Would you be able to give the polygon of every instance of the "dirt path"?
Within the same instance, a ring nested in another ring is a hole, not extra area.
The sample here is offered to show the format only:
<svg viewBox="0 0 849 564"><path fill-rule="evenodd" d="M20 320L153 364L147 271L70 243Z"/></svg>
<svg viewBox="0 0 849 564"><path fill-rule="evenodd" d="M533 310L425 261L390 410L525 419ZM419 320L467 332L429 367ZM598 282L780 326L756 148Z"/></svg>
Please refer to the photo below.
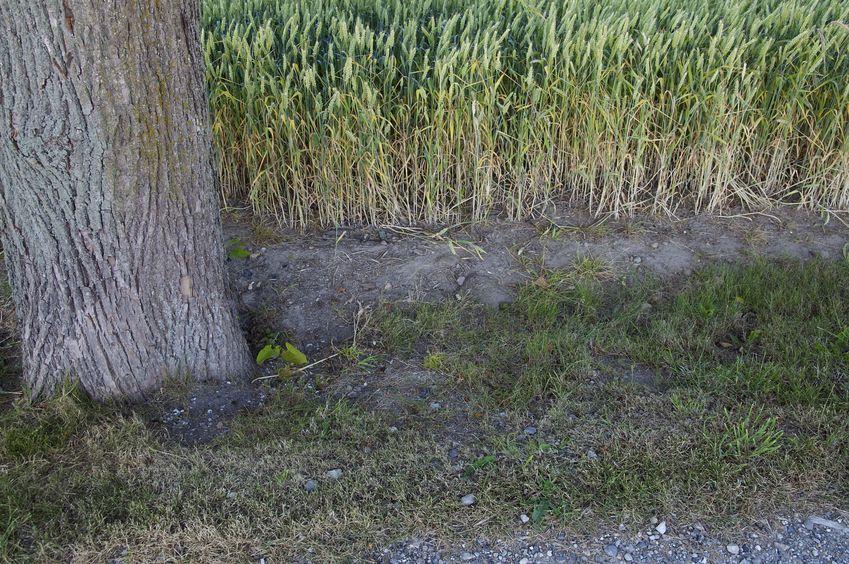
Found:
<svg viewBox="0 0 849 564"><path fill-rule="evenodd" d="M683 276L712 261L742 262L756 256L775 256L840 258L849 240L849 230L837 217L825 222L821 216L787 208L773 213L723 218L699 216L680 220L638 218L625 221L599 220L576 213L567 213L533 223L498 222L484 227L457 228L443 233L397 228L335 230L303 235L286 232L275 245L257 239L249 226L234 223L227 227L227 238L242 241L253 254L250 259L229 261L230 270L243 307L250 315L255 332L282 330L311 354L327 348L330 343L340 343L352 338L357 304L372 305L381 301L440 300L465 292L484 304L495 305L511 299L515 286L543 268L566 268L578 257L599 258L620 274L645 269L663 277Z"/></svg>

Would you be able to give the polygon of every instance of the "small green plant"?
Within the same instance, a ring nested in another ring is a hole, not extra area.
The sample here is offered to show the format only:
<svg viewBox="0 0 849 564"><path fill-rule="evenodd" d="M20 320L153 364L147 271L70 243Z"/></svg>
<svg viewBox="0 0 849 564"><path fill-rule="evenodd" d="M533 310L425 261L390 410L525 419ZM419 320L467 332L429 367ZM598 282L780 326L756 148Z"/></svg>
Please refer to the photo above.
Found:
<svg viewBox="0 0 849 564"><path fill-rule="evenodd" d="M675 390L670 395L670 400L675 412L685 417L689 417L698 416L704 413L707 407L705 400L702 397Z"/></svg>
<svg viewBox="0 0 849 564"><path fill-rule="evenodd" d="M574 275L577 279L590 281L595 280L603 280L612 277L613 271L611 267L607 262L600 258L591 256L583 256L575 259L572 267Z"/></svg>
<svg viewBox="0 0 849 564"><path fill-rule="evenodd" d="M760 411L756 412L753 405L743 416L738 418L726 409L722 422L723 429L715 443L718 458L732 461L742 465L756 462L760 459L773 455L780 449L783 432L777 428L777 419L773 417L763 417Z"/></svg>
<svg viewBox="0 0 849 564"><path fill-rule="evenodd" d="M442 370L445 364L445 358L444 354L440 353L431 353L426 355L424 359L422 364L425 369L436 371Z"/></svg>
<svg viewBox="0 0 849 564"><path fill-rule="evenodd" d="M339 356L347 362L361 370L369 370L375 368L381 360L381 356L368 353L355 344L351 344L338 350Z"/></svg>
<svg viewBox="0 0 849 564"><path fill-rule="evenodd" d="M244 242L238 239L232 239L227 242L227 249L228 257L233 260L243 260L249 258L251 254L249 250L246 247Z"/></svg>
<svg viewBox="0 0 849 564"><path fill-rule="evenodd" d="M533 505L533 509L531 515L531 519L534 524L542 524L546 517L555 512L556 504L552 501L555 490L555 486L552 480L548 479L544 479L539 483L538 488L539 492L537 497L532 501Z"/></svg>
<svg viewBox="0 0 849 564"><path fill-rule="evenodd" d="M302 366L308 363L307 357L291 343L285 342L283 345L277 344L278 335L276 334L268 339L266 343L260 350L257 355L256 360L257 364L261 366L268 361L280 358L289 365L298 366Z"/></svg>
<svg viewBox="0 0 849 564"><path fill-rule="evenodd" d="M495 464L497 458L493 455L485 455L466 465L463 472L463 477L470 478L483 469Z"/></svg>

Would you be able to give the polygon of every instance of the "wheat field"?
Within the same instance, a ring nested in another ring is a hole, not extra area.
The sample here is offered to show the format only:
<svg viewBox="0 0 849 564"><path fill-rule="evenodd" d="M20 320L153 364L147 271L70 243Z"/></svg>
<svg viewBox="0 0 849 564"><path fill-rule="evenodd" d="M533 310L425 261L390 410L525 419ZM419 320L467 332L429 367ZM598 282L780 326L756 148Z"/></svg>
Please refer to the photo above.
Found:
<svg viewBox="0 0 849 564"><path fill-rule="evenodd" d="M849 5L844 0L406 0L203 0L203 38L224 203L249 201L252 208L293 226L369 223L449 223L481 220L494 213L516 219L532 216L554 202L588 207L592 212L721 212L730 208L762 209L781 204L849 210Z"/></svg>

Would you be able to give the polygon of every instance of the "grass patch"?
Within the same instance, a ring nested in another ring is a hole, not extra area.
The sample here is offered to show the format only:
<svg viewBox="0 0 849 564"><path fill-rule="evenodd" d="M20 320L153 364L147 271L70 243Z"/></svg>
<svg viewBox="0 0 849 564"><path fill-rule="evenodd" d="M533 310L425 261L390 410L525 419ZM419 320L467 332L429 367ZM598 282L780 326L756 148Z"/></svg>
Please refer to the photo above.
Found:
<svg viewBox="0 0 849 564"><path fill-rule="evenodd" d="M320 399L293 380L274 389L264 408L233 420L231 431L211 444L186 449L161 438L138 417L114 407L92 407L70 393L38 407L21 402L0 420L0 557L15 561L27 558L101 560L125 553L127 559L238 560L260 557L291 560L310 554L326 562L358 557L372 547L413 535L430 535L447 540L505 533L517 526L519 514L530 515L533 526L593 529L611 520L641 524L653 514L721 526L781 508L845 503L849 492L849 358L844 330L849 314L849 265L815 261L766 263L708 269L674 285L648 279L614 280L602 269L583 263L566 272L540 272L512 304L494 310L465 301L385 308L374 318L376 349L350 351L342 367L361 366L363 358L395 356L446 375L437 393L447 399L436 418L426 406L400 414L378 411L345 400ZM448 453L456 420L466 418L476 425L454 457ZM459 498L471 492L477 497L473 507L463 507ZM311 478L320 484L314 492L303 487ZM341 478L326 475L339 467Z"/></svg>

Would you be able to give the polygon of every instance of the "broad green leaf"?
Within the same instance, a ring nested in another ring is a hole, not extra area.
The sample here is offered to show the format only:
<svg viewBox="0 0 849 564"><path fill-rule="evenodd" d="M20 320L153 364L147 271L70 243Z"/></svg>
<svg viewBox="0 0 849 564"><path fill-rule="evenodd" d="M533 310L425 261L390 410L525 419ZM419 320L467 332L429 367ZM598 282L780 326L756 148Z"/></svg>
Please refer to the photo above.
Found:
<svg viewBox="0 0 849 564"><path fill-rule="evenodd" d="M288 363L299 366L308 364L308 360L306 356L294 346L290 343L286 342L285 344L286 350L282 352L282 358Z"/></svg>
<svg viewBox="0 0 849 564"><path fill-rule="evenodd" d="M279 345L267 344L260 350L257 356L256 361L258 365L262 365L266 361L280 357L282 349Z"/></svg>

